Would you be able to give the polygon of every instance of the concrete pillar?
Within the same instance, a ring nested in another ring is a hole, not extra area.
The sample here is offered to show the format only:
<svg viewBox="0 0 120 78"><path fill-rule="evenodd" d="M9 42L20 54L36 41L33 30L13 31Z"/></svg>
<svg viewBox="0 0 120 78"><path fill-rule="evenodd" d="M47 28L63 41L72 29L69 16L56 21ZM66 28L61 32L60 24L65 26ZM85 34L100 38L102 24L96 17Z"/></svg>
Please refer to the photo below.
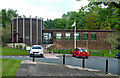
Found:
<svg viewBox="0 0 120 78"><path fill-rule="evenodd" d="M38 46L38 20L36 16L36 43Z"/></svg>
<svg viewBox="0 0 120 78"><path fill-rule="evenodd" d="M43 22L43 18L41 18L41 24L40 28L41 26L40 32L41 30L41 39L40 37L41 41L41 45L42 43L42 30Z"/></svg>
<svg viewBox="0 0 120 78"><path fill-rule="evenodd" d="M25 43L25 16L23 14L23 43Z"/></svg>
<svg viewBox="0 0 120 78"><path fill-rule="evenodd" d="M18 44L18 15L17 17L17 28L16 26L17 32L17 36L16 41Z"/></svg>
<svg viewBox="0 0 120 78"><path fill-rule="evenodd" d="M30 15L30 46L32 46L32 19Z"/></svg>
<svg viewBox="0 0 120 78"><path fill-rule="evenodd" d="M14 41L14 22L13 24L14 20L12 17L11 21L12 19L12 44Z"/></svg>

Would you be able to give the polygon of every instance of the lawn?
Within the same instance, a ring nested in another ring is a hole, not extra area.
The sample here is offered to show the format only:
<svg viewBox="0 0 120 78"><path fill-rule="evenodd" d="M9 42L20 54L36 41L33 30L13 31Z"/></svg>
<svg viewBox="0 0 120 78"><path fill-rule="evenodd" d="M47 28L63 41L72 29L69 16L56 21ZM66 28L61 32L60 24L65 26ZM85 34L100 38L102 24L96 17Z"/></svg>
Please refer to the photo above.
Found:
<svg viewBox="0 0 120 78"><path fill-rule="evenodd" d="M19 49L10 48L2 47L2 53L0 53L0 55L28 55L31 54L26 52L28 51Z"/></svg>
<svg viewBox="0 0 120 78"><path fill-rule="evenodd" d="M110 55L109 53L109 50L92 50L88 50L90 54L90 52L91 51L96 51L100 52L103 51L104 53L104 58L105 57L115 57L115 54L119 52L120 52L120 50L115 49L117 50L112 50ZM57 50L53 49L51 49L50 52L54 51L52 52L56 53L63 54L71 54L73 50L74 49L68 50L69 49L61 50L55 49ZM89 55L92 56L103 56L102 54L91 54Z"/></svg>
<svg viewBox="0 0 120 78"><path fill-rule="evenodd" d="M1 59L0 57L0 61L2 61L2 76L16 76L17 71L20 65L22 60L8 59Z"/></svg>

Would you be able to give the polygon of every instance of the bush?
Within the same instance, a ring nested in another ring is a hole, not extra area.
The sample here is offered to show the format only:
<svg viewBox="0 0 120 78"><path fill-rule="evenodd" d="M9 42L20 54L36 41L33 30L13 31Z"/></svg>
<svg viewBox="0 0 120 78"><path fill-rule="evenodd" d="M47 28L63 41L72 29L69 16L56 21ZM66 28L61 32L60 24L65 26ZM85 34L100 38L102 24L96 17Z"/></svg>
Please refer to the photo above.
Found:
<svg viewBox="0 0 120 78"><path fill-rule="evenodd" d="M19 45L19 49L22 49L24 47L21 45Z"/></svg>
<svg viewBox="0 0 120 78"><path fill-rule="evenodd" d="M15 43L13 43L13 48L15 48ZM17 46L17 45L16 44L16 46Z"/></svg>
<svg viewBox="0 0 120 78"><path fill-rule="evenodd" d="M16 45L16 48L19 49L19 45Z"/></svg>
<svg viewBox="0 0 120 78"><path fill-rule="evenodd" d="M26 47L28 46L24 46L24 50L26 50Z"/></svg>

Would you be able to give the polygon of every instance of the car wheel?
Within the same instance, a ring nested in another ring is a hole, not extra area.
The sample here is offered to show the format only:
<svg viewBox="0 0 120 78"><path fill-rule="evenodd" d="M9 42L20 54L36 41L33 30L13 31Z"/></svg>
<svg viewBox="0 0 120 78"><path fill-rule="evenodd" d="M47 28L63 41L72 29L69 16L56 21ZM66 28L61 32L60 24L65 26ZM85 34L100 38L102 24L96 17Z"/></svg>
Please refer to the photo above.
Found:
<svg viewBox="0 0 120 78"><path fill-rule="evenodd" d="M72 53L72 57L76 57L73 55Z"/></svg>
<svg viewBox="0 0 120 78"><path fill-rule="evenodd" d="M88 57L85 58L88 59Z"/></svg>
<svg viewBox="0 0 120 78"><path fill-rule="evenodd" d="M76 55L77 58L80 56Z"/></svg>
<svg viewBox="0 0 120 78"><path fill-rule="evenodd" d="M41 57L43 57L43 54L41 54Z"/></svg>

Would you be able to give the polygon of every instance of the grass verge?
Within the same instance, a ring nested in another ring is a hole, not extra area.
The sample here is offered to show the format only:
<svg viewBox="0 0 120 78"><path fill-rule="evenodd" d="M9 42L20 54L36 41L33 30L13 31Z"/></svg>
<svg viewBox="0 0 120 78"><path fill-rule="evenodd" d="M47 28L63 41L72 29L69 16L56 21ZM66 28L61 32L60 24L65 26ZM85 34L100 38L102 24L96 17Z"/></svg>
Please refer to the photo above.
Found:
<svg viewBox="0 0 120 78"><path fill-rule="evenodd" d="M8 59L6 59L0 58L0 61L2 61L2 76L16 76L16 73L20 65L22 60Z"/></svg>
<svg viewBox="0 0 120 78"><path fill-rule="evenodd" d="M88 50L88 52L93 51L104 52L104 58L105 57L115 57L115 54L119 52L120 52L120 50L115 49L117 50L112 50L110 55L109 50ZM72 54L73 49L69 50L68 49L62 50L57 49L55 50L56 49L51 49L50 52L54 51L52 52L56 53L61 54ZM103 56L102 54L90 54L90 56Z"/></svg>
<svg viewBox="0 0 120 78"><path fill-rule="evenodd" d="M12 48L2 47L1 50L2 48L2 53L0 53L0 55L29 55L31 53L27 53L27 51L26 50L16 49Z"/></svg>

